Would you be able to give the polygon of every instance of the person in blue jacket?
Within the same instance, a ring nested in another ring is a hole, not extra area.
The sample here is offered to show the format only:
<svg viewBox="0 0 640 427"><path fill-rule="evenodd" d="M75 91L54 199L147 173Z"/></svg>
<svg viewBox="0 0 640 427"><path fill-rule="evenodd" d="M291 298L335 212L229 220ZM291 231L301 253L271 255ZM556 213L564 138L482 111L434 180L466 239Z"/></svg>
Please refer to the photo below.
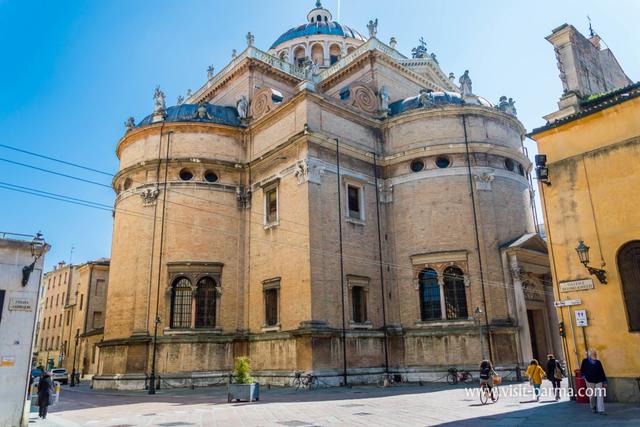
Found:
<svg viewBox="0 0 640 427"><path fill-rule="evenodd" d="M604 397L606 394L607 380L602 363L598 358L598 352L594 349L590 349L588 352L588 357L582 361L580 371L582 376L585 380L587 385L587 389L586 391L590 400L590 405L593 412L601 415L605 415L604 401Z"/></svg>

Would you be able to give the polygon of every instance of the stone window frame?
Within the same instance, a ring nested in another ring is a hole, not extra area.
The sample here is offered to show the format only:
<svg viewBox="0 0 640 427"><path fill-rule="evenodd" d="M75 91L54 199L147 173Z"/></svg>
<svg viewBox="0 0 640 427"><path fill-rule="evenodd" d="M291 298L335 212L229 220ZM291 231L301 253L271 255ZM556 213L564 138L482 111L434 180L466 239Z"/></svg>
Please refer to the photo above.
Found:
<svg viewBox="0 0 640 427"><path fill-rule="evenodd" d="M276 178L266 182L261 185L263 192L263 221L265 230L278 226L280 221L280 179ZM269 221L268 210L268 199L267 195L275 189L276 201L276 217L275 221Z"/></svg>
<svg viewBox="0 0 640 427"><path fill-rule="evenodd" d="M369 277L356 275L347 275L347 293L349 316L349 327L352 329L372 329L372 323L370 317L370 297L371 280ZM362 322L354 322L353 299L353 287L359 287L363 288L364 296L364 308L365 320Z"/></svg>
<svg viewBox="0 0 640 427"><path fill-rule="evenodd" d="M416 293L415 302L415 313L417 313L417 319L414 323L418 326L425 326L440 323L449 324L463 322L474 322L471 308L472 302L468 269L468 252L465 250L458 251L449 251L412 255L411 258L413 270L413 288ZM455 267L461 270L463 274L465 289L465 294L468 318L464 319L447 319L447 313L445 300L444 277L444 271L450 267ZM420 302L420 273L426 269L433 269L437 274L438 285L440 289L441 319L428 320L424 321L421 319Z"/></svg>
<svg viewBox="0 0 640 427"><path fill-rule="evenodd" d="M262 317L263 323L261 328L262 332L270 332L279 331L281 328L281 277L274 277L262 281L262 290L263 302L262 307L263 313ZM277 319L275 324L267 324L267 306L266 291L276 290L276 317Z"/></svg>
<svg viewBox="0 0 640 427"><path fill-rule="evenodd" d="M365 202L366 193L365 192L366 181L352 176L344 175L342 176L345 199L344 207L345 211L345 217L347 222L363 226L366 221ZM351 216L349 206L349 186L358 189L359 217L355 217Z"/></svg>
<svg viewBox="0 0 640 427"><path fill-rule="evenodd" d="M166 326L164 329L165 334L174 334L185 333L189 334L206 333L222 333L222 328L220 322L221 305L223 292L222 287L222 271L225 264L218 262L188 261L181 262L171 262L167 263L167 286L165 290L165 310ZM197 283L204 277L209 277L214 280L216 293L215 310L215 326L212 328L195 328ZM191 305L191 315L190 326L187 328L171 328L172 309L172 295L174 282L181 277L185 277L190 281L192 294Z"/></svg>

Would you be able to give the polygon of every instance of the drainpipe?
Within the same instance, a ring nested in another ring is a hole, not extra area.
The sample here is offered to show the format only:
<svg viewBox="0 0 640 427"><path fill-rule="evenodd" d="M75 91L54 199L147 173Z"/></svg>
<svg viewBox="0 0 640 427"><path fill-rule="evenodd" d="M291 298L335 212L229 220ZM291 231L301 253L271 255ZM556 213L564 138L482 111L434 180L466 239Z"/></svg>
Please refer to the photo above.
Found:
<svg viewBox="0 0 640 427"><path fill-rule="evenodd" d="M346 339L345 307L344 284L344 273L343 250L342 223L342 212L341 201L342 187L340 177L340 164L339 143L339 139L336 138L336 155L337 177L338 203L339 235L340 267L341 298L342 314L342 336L341 336L343 352L343 384L346 388L348 386L347 365Z"/></svg>
<svg viewBox="0 0 640 427"><path fill-rule="evenodd" d="M386 317L385 298L384 277L384 273L382 257L381 223L380 222L380 207L378 181L378 172L376 156L375 152L373 152L373 160L375 183L376 204L377 220L378 243L379 257L380 281L381 285L382 307L383 328L384 338L385 374L389 375L388 339L388 335Z"/></svg>
<svg viewBox="0 0 640 427"><path fill-rule="evenodd" d="M483 305L486 331L488 344L489 360L492 361L492 349L491 338L488 315L487 308L483 265L480 244L479 232L475 198L470 160L470 154L467 130L466 125L466 116L462 115L467 164L470 195L471 199L475 234L476 245L478 256L480 278L482 293L482 301Z"/></svg>

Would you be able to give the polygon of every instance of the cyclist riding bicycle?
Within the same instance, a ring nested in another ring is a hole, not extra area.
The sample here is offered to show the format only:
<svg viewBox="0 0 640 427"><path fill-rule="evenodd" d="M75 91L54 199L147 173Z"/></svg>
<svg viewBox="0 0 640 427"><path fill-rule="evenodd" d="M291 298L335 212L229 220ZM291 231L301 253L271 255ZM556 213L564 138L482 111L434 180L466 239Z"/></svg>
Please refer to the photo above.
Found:
<svg viewBox="0 0 640 427"><path fill-rule="evenodd" d="M486 386L490 391L493 387L493 378L496 373L493 368L489 360L483 360L480 365L480 371L479 375L480 381L480 387Z"/></svg>

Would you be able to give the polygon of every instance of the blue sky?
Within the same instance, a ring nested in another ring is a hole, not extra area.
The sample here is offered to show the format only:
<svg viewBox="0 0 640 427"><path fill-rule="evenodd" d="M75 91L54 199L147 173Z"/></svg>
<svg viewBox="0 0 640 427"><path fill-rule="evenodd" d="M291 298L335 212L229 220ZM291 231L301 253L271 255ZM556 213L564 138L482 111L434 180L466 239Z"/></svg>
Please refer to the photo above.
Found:
<svg viewBox="0 0 640 427"><path fill-rule="evenodd" d="M0 0L0 50L3 61L0 70L0 143L108 171L116 172L115 145L124 132L123 121L132 114L138 121L153 109L153 88L160 83L171 104L189 88L197 89L206 80L206 69L210 64L220 69L229 61L231 49L244 50L246 31L254 32L257 46L265 51L282 32L304 21L315 0L154 1L44 1ZM429 52L435 52L443 70L458 75L469 68L474 92L496 102L501 94L515 98L519 117L528 130L543 124L541 116L554 110L561 88L552 47L544 38L554 28L567 21L587 34L587 15L633 81L640 80L640 33L637 29L640 1L617 0L614 7L606 1L531 1L527 3L508 1L425 1L341 0L340 21L366 34L366 22L375 17L379 18L378 38L384 41L395 35L399 50L408 55L421 36L425 38ZM47 267L61 260L68 261L74 245L73 263L110 255L112 219L111 213L0 189L0 231L31 233L41 230L53 247L46 260ZM115 194L108 188L78 182L0 161L0 181L111 205ZM0 159L9 159L109 184L109 177L56 164L0 147ZM323 5L332 11L337 21L337 0L323 0Z"/></svg>

